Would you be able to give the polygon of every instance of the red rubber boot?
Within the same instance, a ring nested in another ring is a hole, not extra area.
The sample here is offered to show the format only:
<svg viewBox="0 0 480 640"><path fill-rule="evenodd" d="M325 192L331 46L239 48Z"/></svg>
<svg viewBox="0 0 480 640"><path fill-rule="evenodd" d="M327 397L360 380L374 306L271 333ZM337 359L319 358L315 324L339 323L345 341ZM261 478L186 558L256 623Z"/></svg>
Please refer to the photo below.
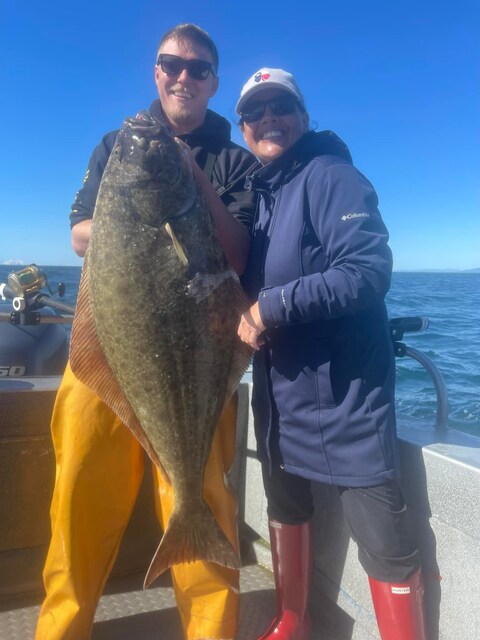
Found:
<svg viewBox="0 0 480 640"><path fill-rule="evenodd" d="M370 587L380 634L382 640L427 640L423 599L424 588L420 569L409 578L406 583L390 583L380 582L369 577Z"/></svg>
<svg viewBox="0 0 480 640"><path fill-rule="evenodd" d="M313 564L313 530L311 521L298 525L288 525L270 520L269 526L272 556L275 580L277 605L277 615L265 633L257 640L310 640L311 621L308 611L308 601L309 597Z"/></svg>

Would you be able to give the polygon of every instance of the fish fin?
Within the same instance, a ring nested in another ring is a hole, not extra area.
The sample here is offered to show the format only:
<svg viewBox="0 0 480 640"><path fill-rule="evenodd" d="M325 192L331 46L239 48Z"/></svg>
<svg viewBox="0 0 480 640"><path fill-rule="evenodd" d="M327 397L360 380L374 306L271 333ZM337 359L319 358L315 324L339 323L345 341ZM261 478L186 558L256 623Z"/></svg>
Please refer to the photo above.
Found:
<svg viewBox="0 0 480 640"><path fill-rule="evenodd" d="M141 426L136 415L118 383L109 365L97 335L95 328L88 295L88 249L82 271L70 342L70 363L72 371L77 378L94 392L119 418L130 430L169 483L168 477Z"/></svg>
<svg viewBox="0 0 480 640"><path fill-rule="evenodd" d="M165 532L152 560L144 580L144 588L149 587L157 577L173 565L193 562L198 560L216 563L234 569L240 569L240 558L218 524L208 506L202 500L196 510L187 512L174 509L168 522Z"/></svg>
<svg viewBox="0 0 480 640"><path fill-rule="evenodd" d="M238 387L243 376L252 360L254 350L244 342L237 336L234 349L232 351L232 361L229 376L227 382L227 390L225 406L227 405L231 397ZM251 306L241 284L237 282L232 297L232 306L238 314L238 319L240 320L241 315Z"/></svg>
<svg viewBox="0 0 480 640"><path fill-rule="evenodd" d="M169 222L165 223L165 229L168 234L172 240L177 255L184 266L188 266L188 259L186 255L184 247L178 239Z"/></svg>

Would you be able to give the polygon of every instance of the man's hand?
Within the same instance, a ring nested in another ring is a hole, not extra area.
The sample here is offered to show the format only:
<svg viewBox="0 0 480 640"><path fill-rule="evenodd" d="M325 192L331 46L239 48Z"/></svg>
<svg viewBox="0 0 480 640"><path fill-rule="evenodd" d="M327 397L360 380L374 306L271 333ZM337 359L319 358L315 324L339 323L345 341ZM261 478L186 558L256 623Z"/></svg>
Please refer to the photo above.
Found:
<svg viewBox="0 0 480 640"><path fill-rule="evenodd" d="M241 340L256 350L259 350L262 345L266 343L263 334L266 328L263 323L260 315L258 301L246 312L242 315L237 333Z"/></svg>

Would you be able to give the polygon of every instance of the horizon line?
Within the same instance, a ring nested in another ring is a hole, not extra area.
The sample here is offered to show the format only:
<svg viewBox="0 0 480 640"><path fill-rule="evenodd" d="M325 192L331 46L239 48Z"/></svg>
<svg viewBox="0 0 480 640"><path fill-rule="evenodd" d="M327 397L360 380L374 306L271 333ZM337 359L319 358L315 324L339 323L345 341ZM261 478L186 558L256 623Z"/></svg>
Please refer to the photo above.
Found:
<svg viewBox="0 0 480 640"><path fill-rule="evenodd" d="M399 273L405 272L416 273L421 273L436 272L447 273L456 272L460 273L471 272L480 272L480 267L470 268L446 267L437 268L433 267L426 267L422 268L393 268L392 273ZM43 264L37 265L46 268L82 268L81 264L77 265L71 264L55 264ZM3 262L0 262L0 266L15 267L24 267L32 264L36 264L38 263L26 262L20 262L7 261Z"/></svg>

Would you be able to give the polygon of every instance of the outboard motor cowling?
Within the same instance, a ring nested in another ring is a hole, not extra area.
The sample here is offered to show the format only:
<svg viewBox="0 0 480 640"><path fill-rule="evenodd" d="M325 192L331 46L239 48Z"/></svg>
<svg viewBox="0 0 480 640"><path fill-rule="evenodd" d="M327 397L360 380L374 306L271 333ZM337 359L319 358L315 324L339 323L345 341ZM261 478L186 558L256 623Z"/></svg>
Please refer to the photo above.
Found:
<svg viewBox="0 0 480 640"><path fill-rule="evenodd" d="M61 324L15 325L5 322L0 322L0 378L7 378L27 376L54 375L62 375L68 359L68 338L66 328ZM55 315L53 311L44 308L41 315Z"/></svg>

